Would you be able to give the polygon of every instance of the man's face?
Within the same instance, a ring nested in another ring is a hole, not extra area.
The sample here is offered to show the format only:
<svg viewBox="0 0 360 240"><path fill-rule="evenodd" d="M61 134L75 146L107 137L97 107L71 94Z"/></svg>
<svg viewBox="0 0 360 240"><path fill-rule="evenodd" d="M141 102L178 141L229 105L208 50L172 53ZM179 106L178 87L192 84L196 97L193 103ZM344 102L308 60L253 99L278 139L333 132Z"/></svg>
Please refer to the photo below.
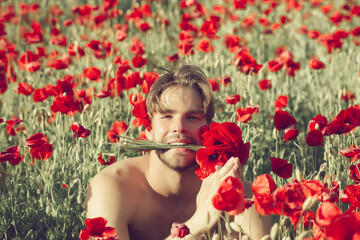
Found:
<svg viewBox="0 0 360 240"><path fill-rule="evenodd" d="M175 86L165 90L160 97L161 105L165 111L164 113L157 112L152 115L152 130L147 133L147 138L155 142L159 142L169 144L188 144L201 145L202 141L200 130L202 126L206 125L206 120L203 114L202 98L196 89L188 87ZM162 161L171 168L180 172L196 165L195 156L195 152L182 148L172 148L174 149L157 151L157 154L161 161Z"/></svg>

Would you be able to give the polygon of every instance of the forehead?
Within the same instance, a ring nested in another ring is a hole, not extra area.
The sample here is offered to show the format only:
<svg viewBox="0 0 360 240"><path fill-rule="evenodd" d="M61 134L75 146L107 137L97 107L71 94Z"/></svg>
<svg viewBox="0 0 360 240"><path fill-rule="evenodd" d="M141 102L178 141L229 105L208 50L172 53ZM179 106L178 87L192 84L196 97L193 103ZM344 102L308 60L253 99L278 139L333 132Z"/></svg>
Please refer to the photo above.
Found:
<svg viewBox="0 0 360 240"><path fill-rule="evenodd" d="M160 112L166 110L173 110L180 109L184 110L186 109L190 111L202 111L203 109L202 97L198 90L190 87L178 86L174 86L167 89L161 94L160 98L159 107Z"/></svg>

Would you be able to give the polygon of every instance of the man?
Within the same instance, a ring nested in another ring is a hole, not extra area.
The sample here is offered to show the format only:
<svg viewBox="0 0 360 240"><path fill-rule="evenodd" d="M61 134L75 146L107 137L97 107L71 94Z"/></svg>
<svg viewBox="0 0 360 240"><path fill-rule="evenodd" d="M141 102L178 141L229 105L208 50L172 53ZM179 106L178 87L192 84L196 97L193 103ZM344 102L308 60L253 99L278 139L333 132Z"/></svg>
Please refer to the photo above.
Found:
<svg viewBox="0 0 360 240"><path fill-rule="evenodd" d="M200 182L195 173L197 166L195 159L195 152L179 147L168 150L152 151L147 155L123 160L111 165L100 172L93 178L88 189L87 200L87 218L103 217L108 220L108 225L116 228L119 240L148 240L171 239L170 232L172 223L177 222L185 223L190 230L191 235L185 239L194 239L215 229L222 213L213 207L211 200L219 187L221 181L229 176L240 178L244 184L246 196L252 198L251 183L243 179L242 170L238 158L232 158L222 167L218 166L216 172ZM189 144L201 145L201 127L210 123L214 114L214 97L206 76L198 67L191 65L183 65L177 62L170 71L159 78L151 88L146 101L149 116L151 120L151 130L146 131L147 138L152 141L176 145ZM246 234L255 239L259 239L268 232L272 224L271 218L261 216L255 211L250 209L236 218Z"/></svg>

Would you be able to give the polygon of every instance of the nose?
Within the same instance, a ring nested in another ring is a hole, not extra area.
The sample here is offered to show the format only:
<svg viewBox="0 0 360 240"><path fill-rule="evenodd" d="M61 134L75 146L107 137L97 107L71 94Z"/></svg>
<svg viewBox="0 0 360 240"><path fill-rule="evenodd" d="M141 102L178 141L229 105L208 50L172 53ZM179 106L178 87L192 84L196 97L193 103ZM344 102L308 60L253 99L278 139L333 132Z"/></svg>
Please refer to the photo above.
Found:
<svg viewBox="0 0 360 240"><path fill-rule="evenodd" d="M183 133L187 132L186 127L184 123L184 120L183 119L179 117L180 118L174 118L172 128L172 132L175 133Z"/></svg>

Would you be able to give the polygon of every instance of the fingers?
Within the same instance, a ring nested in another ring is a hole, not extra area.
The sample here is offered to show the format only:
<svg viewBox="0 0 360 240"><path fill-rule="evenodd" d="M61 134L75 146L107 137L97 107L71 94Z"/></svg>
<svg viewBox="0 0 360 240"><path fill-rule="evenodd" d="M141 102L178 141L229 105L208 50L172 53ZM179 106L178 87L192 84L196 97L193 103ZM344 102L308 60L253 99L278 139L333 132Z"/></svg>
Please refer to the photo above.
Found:
<svg viewBox="0 0 360 240"><path fill-rule="evenodd" d="M218 175L219 179L223 180L229 176L232 176L238 178L243 181L244 180L244 176L242 170L241 164L240 163L239 158L235 157L231 157L226 163L224 166L216 166L215 168Z"/></svg>

